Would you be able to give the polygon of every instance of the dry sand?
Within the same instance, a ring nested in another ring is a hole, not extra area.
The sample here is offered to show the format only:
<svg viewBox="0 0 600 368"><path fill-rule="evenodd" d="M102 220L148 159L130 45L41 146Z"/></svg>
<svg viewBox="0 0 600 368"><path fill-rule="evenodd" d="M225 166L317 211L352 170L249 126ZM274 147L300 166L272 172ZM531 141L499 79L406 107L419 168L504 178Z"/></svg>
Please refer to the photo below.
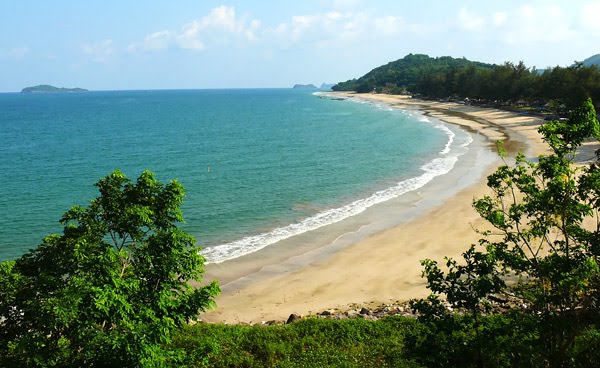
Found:
<svg viewBox="0 0 600 368"><path fill-rule="evenodd" d="M329 255L283 272L269 273L250 268L243 271L235 270L235 263L225 263L207 266L207 278L217 278L225 286L221 295L217 297L217 309L200 316L204 321L231 323L256 323L269 320L284 320L292 313L305 315L332 308L347 309L349 304L383 303L426 296L428 292L421 277L422 267L419 261L426 258L442 260L444 256L457 257L480 238L474 229L484 229L486 225L479 217L471 206L472 200L489 193L484 175L473 184L460 191L439 205L429 209L425 214L397 226L369 236ZM474 107L453 103L428 102L401 96L340 94L347 97L366 99L389 104L398 108L420 110L433 117L450 123L460 125L474 132L485 135L491 142L500 139L508 140L508 151L523 151L528 157L548 152L537 131L538 126L543 123L541 119L494 109ZM237 278L246 275L262 274L248 282L235 282ZM496 168L489 167L484 171L489 174ZM434 180L448 180L443 176ZM449 181L448 186L457 184Z"/></svg>

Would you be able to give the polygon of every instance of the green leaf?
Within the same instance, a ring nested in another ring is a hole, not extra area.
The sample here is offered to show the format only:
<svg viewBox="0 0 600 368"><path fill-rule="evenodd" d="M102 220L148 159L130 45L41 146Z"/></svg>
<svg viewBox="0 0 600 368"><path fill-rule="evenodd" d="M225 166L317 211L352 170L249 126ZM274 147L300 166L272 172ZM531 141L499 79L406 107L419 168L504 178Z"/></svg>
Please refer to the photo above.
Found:
<svg viewBox="0 0 600 368"><path fill-rule="evenodd" d="M64 229L63 234L49 236L36 248L18 260L0 264L0 322L0 350L0 366L26 364L31 356L36 356L37 365L88 366L142 366L163 365L165 357L173 355L164 348L171 335L190 319L212 306L219 289L216 282L193 290L189 285L189 281L200 281L203 271L204 260L198 253L194 238L176 227L183 220L180 209L184 193L183 187L174 180L164 187L150 171L144 171L134 184L121 171L117 170L96 183L100 194L86 207L74 206L61 219Z"/></svg>

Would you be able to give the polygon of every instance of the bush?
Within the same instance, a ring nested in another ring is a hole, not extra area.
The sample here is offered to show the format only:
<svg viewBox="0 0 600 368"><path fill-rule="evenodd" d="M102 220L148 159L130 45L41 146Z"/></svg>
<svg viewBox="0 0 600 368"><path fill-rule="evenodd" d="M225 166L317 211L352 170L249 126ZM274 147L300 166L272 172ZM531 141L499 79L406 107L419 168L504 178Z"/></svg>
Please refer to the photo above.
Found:
<svg viewBox="0 0 600 368"><path fill-rule="evenodd" d="M133 183L118 170L96 183L100 193L87 208L73 207L60 220L64 227L63 235L48 235L39 246L19 259L0 264L0 366L109 366L113 367L164 366L177 361L179 352L163 348L170 341L172 333L211 305L219 290L216 282L200 288L192 288L188 281L201 279L204 260L199 254L193 237L177 228L177 223L183 221L180 207L184 194L183 187L175 180L164 186L147 170Z"/></svg>

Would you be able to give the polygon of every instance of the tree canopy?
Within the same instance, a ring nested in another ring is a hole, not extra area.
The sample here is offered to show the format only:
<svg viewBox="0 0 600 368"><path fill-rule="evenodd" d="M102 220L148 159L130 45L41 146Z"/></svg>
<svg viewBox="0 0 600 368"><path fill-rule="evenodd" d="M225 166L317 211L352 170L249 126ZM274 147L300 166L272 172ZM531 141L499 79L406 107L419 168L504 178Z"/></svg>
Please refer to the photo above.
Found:
<svg viewBox="0 0 600 368"><path fill-rule="evenodd" d="M591 138L598 139L600 126L591 100L587 100L581 107L575 110L568 121L550 121L539 129L545 141L552 148L553 154L539 156L536 161L528 161L520 154L513 165L505 164L487 178L492 194L474 201L474 209L491 225L493 230L483 232L483 239L464 253L462 260L446 259L446 272L434 260L424 260L424 275L432 293L427 299L413 302L414 308L422 313L422 319L431 323L435 334L443 330L447 337L469 328L477 333L467 351L480 356L478 366L491 365L531 366L532 351L543 353L535 359L535 366L570 366L569 353L578 339L589 330L597 332L600 316L600 165L596 162L588 166L573 165L576 152L583 142ZM517 298L517 303L506 311L512 318L508 328L528 335L528 346L534 345L539 347L521 354L515 351L501 364L498 356L488 356L484 360L485 341L476 335L498 336L507 333L506 326L503 331L494 330L498 326L483 325L481 316L492 312L492 299ZM444 298L454 308L465 311L468 323L456 324L457 319L449 314L440 297ZM445 359L462 359L456 355L449 354Z"/></svg>
<svg viewBox="0 0 600 368"><path fill-rule="evenodd" d="M417 86L425 76L431 76L451 70L462 68L491 69L494 65L476 62L473 62L463 58L453 58L448 56L444 57L434 58L421 54L409 54L403 58L373 69L362 77L337 84L332 88L337 91L355 91L360 93L371 92L375 89L379 92L398 93L406 90L412 92L417 89Z"/></svg>
<svg viewBox="0 0 600 368"><path fill-rule="evenodd" d="M598 65L577 63L569 67L555 67L540 71L534 67L527 67L522 61L516 64L509 62L499 65L495 65L449 57L432 58L426 55L417 55L409 54L403 58L376 68L359 78L339 83L332 88L337 91L345 91L390 93L395 94L405 92L431 98L444 98L451 97L490 101L498 103L515 103L521 101L542 106L549 102L557 112L566 112L579 106L588 98L600 102L600 70Z"/></svg>
<svg viewBox="0 0 600 368"><path fill-rule="evenodd" d="M39 246L15 261L7 261L0 264L0 366L164 366L177 360L177 352L164 349L173 332L213 304L219 289L216 281L197 289L190 286L189 281L202 279L204 261L193 237L176 227L183 219L180 208L184 195L183 186L175 180L163 186L150 171L143 172L134 184L118 170L95 183L100 193L87 207L74 206L65 213L60 221L64 227L62 235L48 235Z"/></svg>

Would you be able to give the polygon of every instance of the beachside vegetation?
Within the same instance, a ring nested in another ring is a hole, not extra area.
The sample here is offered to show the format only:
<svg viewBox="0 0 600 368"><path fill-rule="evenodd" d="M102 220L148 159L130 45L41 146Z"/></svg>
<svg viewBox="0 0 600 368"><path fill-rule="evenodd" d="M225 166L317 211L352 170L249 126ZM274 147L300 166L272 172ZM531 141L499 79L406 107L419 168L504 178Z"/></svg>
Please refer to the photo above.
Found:
<svg viewBox="0 0 600 368"><path fill-rule="evenodd" d="M580 105L588 98L600 103L600 70L598 65L577 63L568 67L557 66L540 71L534 67L527 67L522 61L516 64L509 62L499 65L494 65L471 61L461 58L443 57L433 58L426 55L410 54L403 58L376 68L359 78L339 83L332 88L337 91L355 91L359 93L373 92L398 94L407 93L427 98L460 100L481 105L530 107L540 111L545 110L560 114L565 114Z"/></svg>
<svg viewBox="0 0 600 368"><path fill-rule="evenodd" d="M404 317L391 317L376 321L371 321L360 318L340 320L309 318L285 325L259 326L199 324L185 328L173 341L174 348L183 350L188 353L181 363L183 367L353 367L359 368L370 367L421 367L411 359L405 356L403 348L405 338L410 335L419 334L420 327L415 319Z"/></svg>
<svg viewBox="0 0 600 368"><path fill-rule="evenodd" d="M429 330L428 337L411 345L428 366L461 366L467 353L475 366L497 366L498 361L490 361L487 352L490 335L513 339L515 330L524 342L519 349L507 351L503 365L552 367L583 366L598 360L600 309L600 167L598 160L590 165L574 165L577 150L587 139L600 139L600 126L592 103L589 99L565 121L551 121L538 128L553 154L540 156L533 162L520 154L513 164L506 163L487 179L492 194L474 201L474 208L493 228L484 232L479 244L471 246L459 261L447 258L443 268L435 260L423 260L424 272L431 294L427 299L414 301L412 305L421 315L419 319ZM492 310L492 300L517 300L502 313ZM443 300L463 315L459 317L448 309ZM427 354L433 345L444 347ZM483 317L491 314L502 314L500 318Z"/></svg>
<svg viewBox="0 0 600 368"><path fill-rule="evenodd" d="M417 87L424 76L433 75L444 73L449 70L468 68L474 68L474 70L493 69L495 65L470 61L464 58L455 58L447 56L436 58L432 58L426 55L418 54L409 54L403 58L373 69L362 77L344 82L341 82L332 87L336 91L355 91L361 93L366 93L375 91L385 93L392 93L413 92Z"/></svg>
<svg viewBox="0 0 600 368"><path fill-rule="evenodd" d="M248 325L198 324L186 327L177 334L170 346L184 352L184 356L178 363L182 367L418 367L549 367L550 363L539 338L539 321L533 316L521 313L510 313L481 315L476 324L470 315L457 312L433 324L405 316L390 316L377 320L359 318L343 319L325 319L318 317L309 317L290 324L262 325ZM563 367L595 367L600 358L600 329L589 327L578 336L566 352L567 360Z"/></svg>
<svg viewBox="0 0 600 368"><path fill-rule="evenodd" d="M39 246L15 261L7 261L0 264L0 367L44 367L48 366L69 367L98 366L114 367L171 366L178 360L179 352L167 347L176 331L211 305L219 290L216 282L195 289L188 282L202 278L204 259L199 255L194 238L177 227L183 220L180 208L185 193L182 185L175 180L163 186L150 171L144 171L134 183L118 170L95 183L101 194L86 207L75 206L66 212L60 222L64 227L62 235L48 235Z"/></svg>

